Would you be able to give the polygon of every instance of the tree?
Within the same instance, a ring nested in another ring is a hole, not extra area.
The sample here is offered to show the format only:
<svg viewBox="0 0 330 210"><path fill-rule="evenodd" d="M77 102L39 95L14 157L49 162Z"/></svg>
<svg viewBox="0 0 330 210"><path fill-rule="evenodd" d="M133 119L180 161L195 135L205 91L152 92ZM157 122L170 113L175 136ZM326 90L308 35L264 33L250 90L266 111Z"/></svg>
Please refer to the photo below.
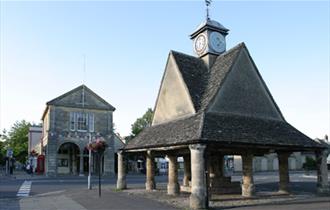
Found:
<svg viewBox="0 0 330 210"><path fill-rule="evenodd" d="M5 164L5 160L7 147L7 142L6 140L8 139L6 130L4 129L0 135L0 165L4 165Z"/></svg>
<svg viewBox="0 0 330 210"><path fill-rule="evenodd" d="M32 124L24 120L20 121L18 121L13 125L8 133L8 135L5 140L7 147L13 149L13 157L18 161L24 164L28 155L28 136L29 128Z"/></svg>
<svg viewBox="0 0 330 210"><path fill-rule="evenodd" d="M134 137L140 133L144 128L152 126L151 125L153 116L153 112L151 108L148 108L148 109L144 115L140 118L136 119L136 120L131 126L131 137Z"/></svg>

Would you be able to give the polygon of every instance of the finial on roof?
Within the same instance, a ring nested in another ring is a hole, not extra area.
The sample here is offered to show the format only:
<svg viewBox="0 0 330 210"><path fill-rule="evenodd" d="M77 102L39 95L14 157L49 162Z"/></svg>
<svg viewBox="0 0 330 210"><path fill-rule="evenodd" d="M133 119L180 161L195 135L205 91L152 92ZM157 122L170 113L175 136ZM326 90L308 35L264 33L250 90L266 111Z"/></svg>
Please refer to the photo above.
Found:
<svg viewBox="0 0 330 210"><path fill-rule="evenodd" d="M209 7L211 4L212 0L205 0L206 8L206 20L210 20L209 13Z"/></svg>

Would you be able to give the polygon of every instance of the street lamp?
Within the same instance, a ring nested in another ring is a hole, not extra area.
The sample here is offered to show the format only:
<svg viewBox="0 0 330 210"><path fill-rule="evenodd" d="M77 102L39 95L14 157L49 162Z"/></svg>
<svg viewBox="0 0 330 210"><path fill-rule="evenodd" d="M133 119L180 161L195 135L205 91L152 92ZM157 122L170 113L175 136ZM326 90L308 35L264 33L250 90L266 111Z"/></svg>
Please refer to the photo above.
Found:
<svg viewBox="0 0 330 210"><path fill-rule="evenodd" d="M91 156L92 152L90 148L89 151L89 159L88 174L88 189L90 190L92 189L91 184L91 161L92 163L91 158ZM91 143L91 133L89 133L89 146Z"/></svg>

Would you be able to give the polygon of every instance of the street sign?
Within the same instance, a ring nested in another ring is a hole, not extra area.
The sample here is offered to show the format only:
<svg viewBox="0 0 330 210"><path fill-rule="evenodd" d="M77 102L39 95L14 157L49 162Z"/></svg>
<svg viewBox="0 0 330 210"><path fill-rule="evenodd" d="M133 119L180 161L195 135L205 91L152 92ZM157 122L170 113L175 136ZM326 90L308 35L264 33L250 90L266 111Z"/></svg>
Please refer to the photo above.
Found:
<svg viewBox="0 0 330 210"><path fill-rule="evenodd" d="M7 151L7 155L5 156L10 157L12 158L13 156L13 150L10 148L8 148Z"/></svg>

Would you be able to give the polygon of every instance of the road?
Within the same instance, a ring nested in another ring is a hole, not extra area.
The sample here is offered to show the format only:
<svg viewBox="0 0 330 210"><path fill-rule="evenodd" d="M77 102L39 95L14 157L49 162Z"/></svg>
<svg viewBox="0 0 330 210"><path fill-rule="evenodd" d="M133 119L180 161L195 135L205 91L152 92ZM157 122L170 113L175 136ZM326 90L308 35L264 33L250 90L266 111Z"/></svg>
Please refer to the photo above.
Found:
<svg viewBox="0 0 330 210"><path fill-rule="evenodd" d="M174 209L173 207L154 201L129 195L124 193L119 193L114 191L115 183L115 178L106 178L102 179L103 192L101 200L98 197L98 193L97 189L98 181L97 177L93 177L92 182L93 190L87 190L87 177L71 176L67 176L52 178L41 176L36 176L32 177L22 174L12 178L0 176L0 210L8 209L13 210L34 208L35 203L45 203L45 209L58 209L57 203L53 198L57 196L63 204L71 207L66 209ZM330 199L327 197L315 197L316 185L316 177L315 173L308 175L301 173L291 173L290 176L291 183L290 184L293 194L308 195L304 201L288 202L274 205L274 204L252 206L235 207L234 209L280 209L297 209L301 210L308 209L321 209L330 210ZM257 191L277 191L278 175L275 173L257 173L254 178ZM145 178L143 175L128 175L127 180L128 187L135 188L144 188ZM161 185L166 186L167 180L167 176L156 176L157 187ZM241 181L241 175L236 175L232 176L232 181ZM28 193L28 199L17 195L26 195L23 193ZM27 181L31 181L31 186L30 188ZM109 203L113 205L106 205Z"/></svg>

